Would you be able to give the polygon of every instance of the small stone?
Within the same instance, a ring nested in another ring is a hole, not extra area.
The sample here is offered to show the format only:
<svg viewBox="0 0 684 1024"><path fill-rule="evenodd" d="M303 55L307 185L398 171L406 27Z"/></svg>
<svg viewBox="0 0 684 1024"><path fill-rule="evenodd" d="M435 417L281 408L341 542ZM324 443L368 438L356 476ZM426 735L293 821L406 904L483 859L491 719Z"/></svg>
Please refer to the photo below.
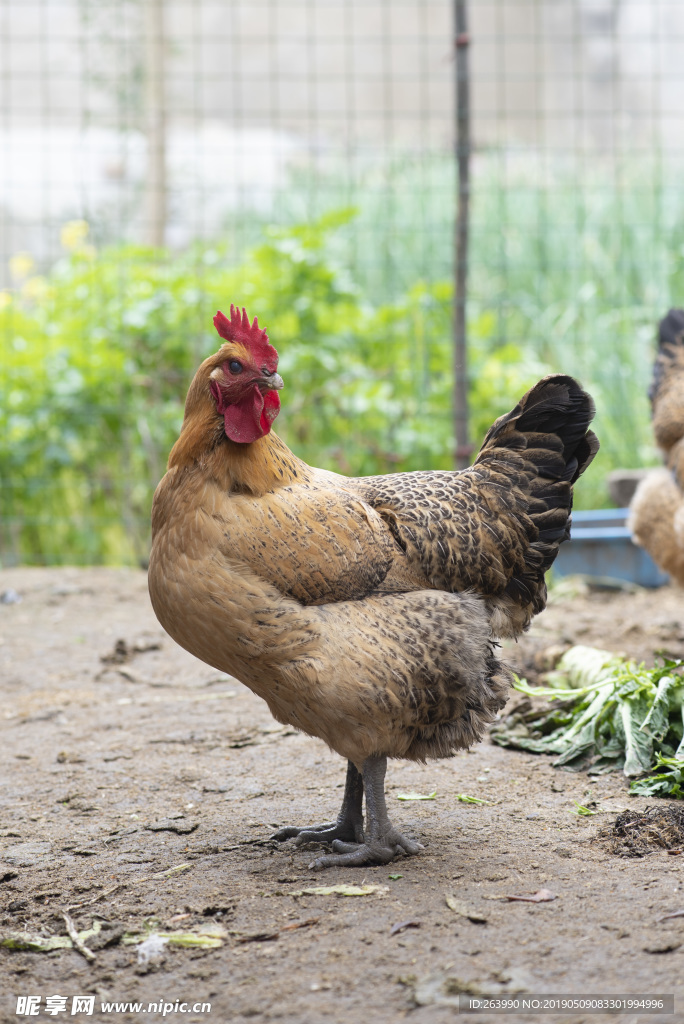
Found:
<svg viewBox="0 0 684 1024"><path fill-rule="evenodd" d="M446 899L447 906L456 914L469 920L473 923L480 924L486 924L488 921L488 915L476 909L465 902L457 899L452 894L447 894Z"/></svg>
<svg viewBox="0 0 684 1024"><path fill-rule="evenodd" d="M653 954L663 954L675 951L682 946L682 942L674 938L668 939L656 940L651 944L644 946L643 948L645 952Z"/></svg>
<svg viewBox="0 0 684 1024"><path fill-rule="evenodd" d="M195 831L199 826L199 822L186 821L178 818L164 818L145 826L146 830L157 832L166 831L181 835L189 834Z"/></svg>

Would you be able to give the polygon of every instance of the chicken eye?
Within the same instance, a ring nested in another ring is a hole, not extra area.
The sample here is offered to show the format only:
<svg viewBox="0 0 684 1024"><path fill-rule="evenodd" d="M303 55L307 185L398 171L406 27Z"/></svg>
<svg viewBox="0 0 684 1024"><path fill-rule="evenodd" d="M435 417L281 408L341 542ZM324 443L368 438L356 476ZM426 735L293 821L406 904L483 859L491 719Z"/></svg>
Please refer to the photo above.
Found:
<svg viewBox="0 0 684 1024"><path fill-rule="evenodd" d="M235 360L230 360L229 367L231 374L238 375L243 371L243 366L239 361Z"/></svg>

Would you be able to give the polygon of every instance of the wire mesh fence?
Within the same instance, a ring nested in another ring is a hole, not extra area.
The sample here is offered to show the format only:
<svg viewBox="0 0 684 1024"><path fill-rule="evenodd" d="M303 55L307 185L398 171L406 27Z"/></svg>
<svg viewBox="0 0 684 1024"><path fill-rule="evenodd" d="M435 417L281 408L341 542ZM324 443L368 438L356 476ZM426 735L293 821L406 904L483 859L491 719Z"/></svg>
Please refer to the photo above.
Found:
<svg viewBox="0 0 684 1024"><path fill-rule="evenodd" d="M181 421L184 391L197 363L217 347L210 316L234 300L259 316L279 351L286 384L278 430L304 459L351 474L454 465L452 342L456 155L454 3L450 0L40 0L0 0L0 560L12 562L131 562L146 557L149 498ZM471 437L475 440L540 374L561 370L577 374L596 395L603 449L578 496L583 505L605 504L605 472L654 461L646 396L655 320L682 292L684 263L682 168L684 7L668 0L469 0L468 14L471 196L467 319Z"/></svg>

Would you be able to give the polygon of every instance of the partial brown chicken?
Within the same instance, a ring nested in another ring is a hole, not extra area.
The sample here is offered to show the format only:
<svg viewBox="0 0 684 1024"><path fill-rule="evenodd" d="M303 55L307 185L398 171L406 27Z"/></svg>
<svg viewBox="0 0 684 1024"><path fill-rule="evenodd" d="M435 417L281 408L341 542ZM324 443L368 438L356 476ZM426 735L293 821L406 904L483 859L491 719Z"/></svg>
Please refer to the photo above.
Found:
<svg viewBox="0 0 684 1024"><path fill-rule="evenodd" d="M593 401L570 376L545 377L491 427L474 465L460 472L426 471L354 479L307 466L270 429L280 407L277 353L262 330L232 306L230 321L219 312L213 321L225 344L201 364L188 391L183 426L152 504L153 540L149 571L150 597L161 624L181 646L212 666L235 676L266 701L275 718L323 740L348 761L345 797L336 823L280 829L275 839L331 844L333 852L317 858L312 866L387 863L398 853L414 854L422 847L396 830L388 818L383 787L387 757L420 760L450 756L478 740L506 701L511 673L498 659L495 638L517 636L546 604L545 573L569 532L573 484L595 456L599 443L588 427L594 412Z"/></svg>
<svg viewBox="0 0 684 1024"><path fill-rule="evenodd" d="M654 437L664 454L665 468L650 472L640 483L631 502L629 524L636 542L647 550L656 563L680 584L684 586L684 310L672 308L660 322L658 336L659 348L654 367L654 375L649 394L652 407Z"/></svg>

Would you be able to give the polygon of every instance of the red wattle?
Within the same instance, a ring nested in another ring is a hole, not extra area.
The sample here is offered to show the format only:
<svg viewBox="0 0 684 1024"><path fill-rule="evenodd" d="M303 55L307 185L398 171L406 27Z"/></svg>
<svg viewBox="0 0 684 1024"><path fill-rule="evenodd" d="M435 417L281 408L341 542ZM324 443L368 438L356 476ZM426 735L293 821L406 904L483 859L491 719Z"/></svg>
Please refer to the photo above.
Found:
<svg viewBox="0 0 684 1024"><path fill-rule="evenodd" d="M280 400L278 392L274 390L268 391L264 397L264 407L261 414L260 423L264 434L269 432L272 424L280 410Z"/></svg>
<svg viewBox="0 0 684 1024"><path fill-rule="evenodd" d="M272 423L278 413L280 406L279 398L276 392L269 391L264 397L258 385L254 385L241 401L226 406L218 411L224 413L224 429L228 438L237 443L250 443L269 432Z"/></svg>

